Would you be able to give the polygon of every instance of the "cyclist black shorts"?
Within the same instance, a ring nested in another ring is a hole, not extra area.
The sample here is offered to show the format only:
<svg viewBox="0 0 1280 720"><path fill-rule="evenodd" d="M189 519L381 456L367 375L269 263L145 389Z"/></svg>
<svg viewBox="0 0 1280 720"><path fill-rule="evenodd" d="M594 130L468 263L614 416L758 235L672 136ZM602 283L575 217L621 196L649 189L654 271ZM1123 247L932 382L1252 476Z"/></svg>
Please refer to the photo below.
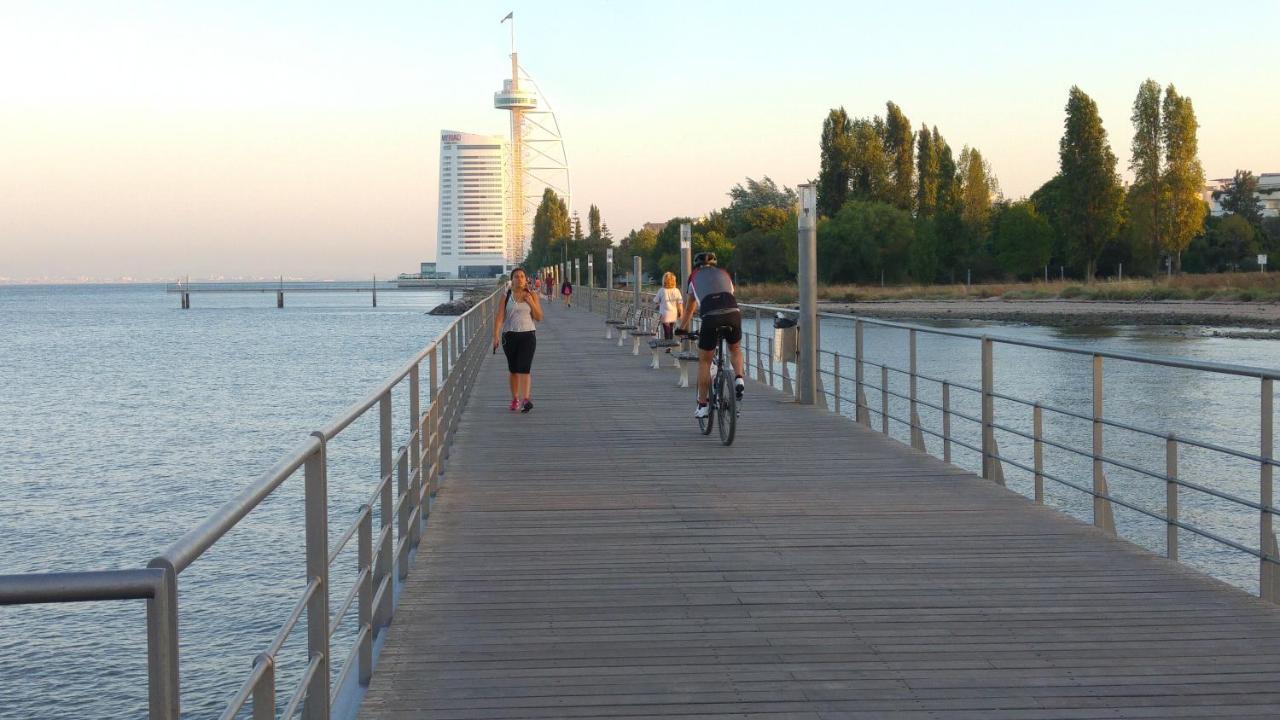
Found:
<svg viewBox="0 0 1280 720"><path fill-rule="evenodd" d="M736 310L728 313L712 315L703 317L699 331L698 346L700 350L709 351L716 349L718 329L724 328L727 342L731 345L739 343L742 337L741 324L741 313Z"/></svg>

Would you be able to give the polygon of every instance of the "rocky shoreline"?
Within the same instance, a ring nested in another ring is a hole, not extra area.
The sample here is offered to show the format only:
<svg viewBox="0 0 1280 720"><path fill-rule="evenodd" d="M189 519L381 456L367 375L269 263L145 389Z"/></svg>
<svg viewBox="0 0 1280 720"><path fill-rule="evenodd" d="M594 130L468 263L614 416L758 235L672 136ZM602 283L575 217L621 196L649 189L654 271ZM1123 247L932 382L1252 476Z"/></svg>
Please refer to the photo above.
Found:
<svg viewBox="0 0 1280 720"><path fill-rule="evenodd" d="M492 285L482 287L471 287L464 290L462 297L442 303L431 310L426 314L440 316L456 316L461 315L472 308L481 300L490 294L493 290Z"/></svg>

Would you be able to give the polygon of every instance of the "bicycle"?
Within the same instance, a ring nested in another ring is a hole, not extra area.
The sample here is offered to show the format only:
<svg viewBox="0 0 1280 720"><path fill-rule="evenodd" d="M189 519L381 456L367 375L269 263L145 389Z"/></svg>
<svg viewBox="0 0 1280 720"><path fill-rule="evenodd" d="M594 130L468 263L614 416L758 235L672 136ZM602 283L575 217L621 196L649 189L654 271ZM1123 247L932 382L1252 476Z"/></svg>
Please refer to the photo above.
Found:
<svg viewBox="0 0 1280 720"><path fill-rule="evenodd" d="M711 361L711 379L708 397L708 404L711 409L707 416L697 418L700 432L704 435L710 435L713 425L719 427L719 433L722 444L728 446L732 444L736 433L736 422L739 411L736 392L727 378L734 375L723 370L731 365L726 357L726 328L720 327L717 332L716 349ZM692 340L697 340L698 332L682 333Z"/></svg>

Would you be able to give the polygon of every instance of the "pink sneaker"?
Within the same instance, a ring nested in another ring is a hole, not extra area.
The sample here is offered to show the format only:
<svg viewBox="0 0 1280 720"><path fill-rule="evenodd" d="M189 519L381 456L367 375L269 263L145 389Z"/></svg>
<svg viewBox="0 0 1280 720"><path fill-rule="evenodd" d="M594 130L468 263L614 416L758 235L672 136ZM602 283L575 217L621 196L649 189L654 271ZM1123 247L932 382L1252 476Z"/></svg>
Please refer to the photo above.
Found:
<svg viewBox="0 0 1280 720"><path fill-rule="evenodd" d="M509 408L510 411L514 412L520 409L520 403L518 399L512 398Z"/></svg>

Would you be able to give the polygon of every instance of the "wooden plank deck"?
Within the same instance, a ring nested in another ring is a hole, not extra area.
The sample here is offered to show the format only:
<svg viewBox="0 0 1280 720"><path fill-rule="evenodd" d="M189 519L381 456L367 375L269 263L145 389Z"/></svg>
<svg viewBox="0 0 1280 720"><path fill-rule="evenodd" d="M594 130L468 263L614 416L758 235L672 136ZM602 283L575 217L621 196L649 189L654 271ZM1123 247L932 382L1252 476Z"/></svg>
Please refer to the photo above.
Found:
<svg viewBox="0 0 1280 720"><path fill-rule="evenodd" d="M360 713L365 718L1089 718L1280 717L1280 609L1132 546L827 412L792 404L770 388L751 382L734 447L695 434L691 390L676 389L674 370L649 371L647 360L603 340L601 317L555 306L540 327L534 370L535 411L529 416L509 413L504 358L490 356L466 410L424 542Z"/></svg>

